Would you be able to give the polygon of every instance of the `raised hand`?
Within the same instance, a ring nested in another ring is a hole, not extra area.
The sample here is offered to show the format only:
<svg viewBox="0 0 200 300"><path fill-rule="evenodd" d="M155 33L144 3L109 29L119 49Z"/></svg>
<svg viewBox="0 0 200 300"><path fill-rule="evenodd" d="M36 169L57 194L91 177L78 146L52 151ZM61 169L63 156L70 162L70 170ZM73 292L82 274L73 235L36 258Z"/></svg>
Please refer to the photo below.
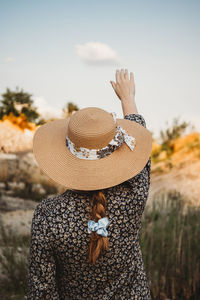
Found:
<svg viewBox="0 0 200 300"><path fill-rule="evenodd" d="M118 70L117 68L116 73L116 84L114 81L110 81L111 84L116 94L120 100L124 102L124 101L129 102L130 100L133 101L135 97L135 86L133 72L130 72L130 80L129 78L128 69L123 70L125 69Z"/></svg>
<svg viewBox="0 0 200 300"><path fill-rule="evenodd" d="M116 84L114 81L110 81L111 84L116 94L121 101L122 108L124 116L130 114L138 114L138 112L135 101L135 86L133 72L130 72L130 80L129 77L128 70L126 69L121 69L121 71L117 70L116 71Z"/></svg>

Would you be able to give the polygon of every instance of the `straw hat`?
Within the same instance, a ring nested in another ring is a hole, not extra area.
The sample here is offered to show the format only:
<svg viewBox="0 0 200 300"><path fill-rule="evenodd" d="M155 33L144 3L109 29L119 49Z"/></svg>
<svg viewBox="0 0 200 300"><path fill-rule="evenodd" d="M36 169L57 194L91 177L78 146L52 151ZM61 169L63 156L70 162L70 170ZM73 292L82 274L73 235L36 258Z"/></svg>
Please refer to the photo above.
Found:
<svg viewBox="0 0 200 300"><path fill-rule="evenodd" d="M121 183L131 178L137 174L143 169L151 154L152 148L152 136L150 131L143 126L133 121L125 119L117 119L115 113L110 113L97 107L86 107L72 114L70 118L51 121L39 127L36 131L33 140L33 152L36 160L42 171L57 183L64 186L69 189L82 190L93 190L107 188Z"/></svg>

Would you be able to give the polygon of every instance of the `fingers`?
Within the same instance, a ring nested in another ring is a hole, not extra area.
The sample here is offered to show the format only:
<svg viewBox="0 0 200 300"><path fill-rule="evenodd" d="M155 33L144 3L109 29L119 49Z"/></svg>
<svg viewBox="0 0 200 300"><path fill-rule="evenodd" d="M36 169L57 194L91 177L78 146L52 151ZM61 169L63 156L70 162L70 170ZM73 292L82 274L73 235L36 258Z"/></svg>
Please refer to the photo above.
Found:
<svg viewBox="0 0 200 300"><path fill-rule="evenodd" d="M120 75L119 70L116 70L116 82L119 82L120 80Z"/></svg>
<svg viewBox="0 0 200 300"><path fill-rule="evenodd" d="M110 81L111 84L114 90L116 89L116 84L112 81Z"/></svg>
<svg viewBox="0 0 200 300"><path fill-rule="evenodd" d="M116 83L112 81L110 81L111 84L114 90L116 91L117 84L118 84L123 81L127 81L128 80L129 82L129 76L128 69L120 69L122 70L117 69L116 72L115 77L116 75ZM134 84L134 77L133 72L130 72L130 82L133 86Z"/></svg>
<svg viewBox="0 0 200 300"><path fill-rule="evenodd" d="M123 80L124 80L124 69L121 69L120 75L120 79Z"/></svg>
<svg viewBox="0 0 200 300"><path fill-rule="evenodd" d="M128 69L120 69L122 70L117 69L116 72L115 77L116 75L116 82L110 80L110 82L116 94L121 101L123 101L123 99L127 99L132 98L133 94L135 94L134 80L133 73L132 71L130 74L130 81L129 78Z"/></svg>
<svg viewBox="0 0 200 300"><path fill-rule="evenodd" d="M128 69L120 69L122 70L117 69L116 72L116 82L119 82L121 80L128 80L126 79L130 80L129 79Z"/></svg>
<svg viewBox="0 0 200 300"><path fill-rule="evenodd" d="M130 80L133 84L134 80L134 77L133 72L130 72Z"/></svg>
<svg viewBox="0 0 200 300"><path fill-rule="evenodd" d="M125 69L125 71L124 75L125 79L129 79L128 73L128 69Z"/></svg>

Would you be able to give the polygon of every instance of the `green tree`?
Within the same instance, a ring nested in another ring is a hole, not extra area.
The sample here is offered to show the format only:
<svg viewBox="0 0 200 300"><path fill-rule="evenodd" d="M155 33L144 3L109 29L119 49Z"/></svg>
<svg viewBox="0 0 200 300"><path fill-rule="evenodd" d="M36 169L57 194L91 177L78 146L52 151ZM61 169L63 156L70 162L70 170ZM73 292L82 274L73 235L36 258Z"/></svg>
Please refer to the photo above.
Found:
<svg viewBox="0 0 200 300"><path fill-rule="evenodd" d="M11 91L8 87L5 92L2 96L0 107L0 119L2 119L4 115L8 115L12 112L15 116L19 116L22 112L24 114L29 122L38 122L39 120L40 115L37 111L37 108L33 106L33 101L31 98L32 95L23 91L22 88L20 91L18 87L17 86L16 91Z"/></svg>
<svg viewBox="0 0 200 300"><path fill-rule="evenodd" d="M62 110L62 114L64 118L70 116L74 111L78 111L79 109L77 105L72 102L68 102L64 108Z"/></svg>

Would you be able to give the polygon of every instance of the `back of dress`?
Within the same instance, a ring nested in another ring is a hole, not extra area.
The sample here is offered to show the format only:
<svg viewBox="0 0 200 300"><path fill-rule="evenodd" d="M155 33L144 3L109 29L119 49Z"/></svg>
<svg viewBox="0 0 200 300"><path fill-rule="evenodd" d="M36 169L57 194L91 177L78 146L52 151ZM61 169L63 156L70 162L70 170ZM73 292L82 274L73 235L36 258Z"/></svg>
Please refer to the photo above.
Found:
<svg viewBox="0 0 200 300"><path fill-rule="evenodd" d="M28 285L27 299L141 299L151 299L149 286L147 280L143 262L142 255L139 243L139 235L141 227L141 220L148 196L150 182L151 156L142 171L132 178L118 185L102 190L106 198L107 202L106 215L111 223L107 227L109 242L109 248L97 261L96 265L88 264L88 250L90 239L87 226L90 215L89 194L82 194L71 190L67 190L62 194L54 198L48 198L43 200L35 209L31 229L31 238L29 262ZM145 119L140 114L131 114L124 117L124 118L138 123L146 127Z"/></svg>

